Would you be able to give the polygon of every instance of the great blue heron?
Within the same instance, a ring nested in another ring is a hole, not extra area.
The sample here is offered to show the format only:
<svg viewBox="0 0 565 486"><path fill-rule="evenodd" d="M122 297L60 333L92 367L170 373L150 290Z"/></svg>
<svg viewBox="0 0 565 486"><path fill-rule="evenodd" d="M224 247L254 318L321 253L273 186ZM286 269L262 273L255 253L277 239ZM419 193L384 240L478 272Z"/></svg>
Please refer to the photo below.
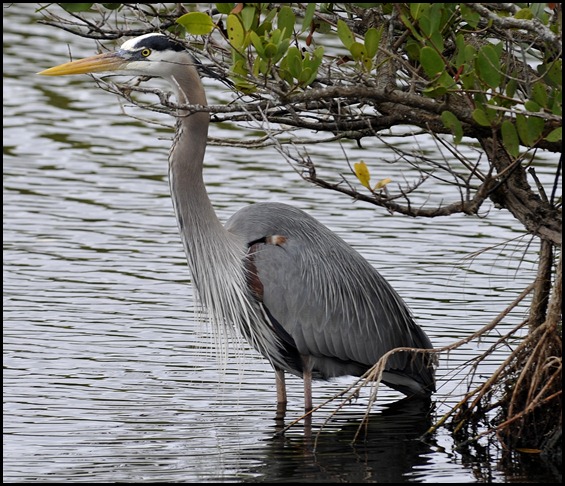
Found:
<svg viewBox="0 0 565 486"><path fill-rule="evenodd" d="M276 372L277 398L279 406L287 403L284 371L304 378L304 410L312 410L311 382L313 378L325 379L345 375L360 376L373 366L385 352L397 347L432 348L430 340L414 320L407 306L387 281L357 252L337 235L308 214L292 206L278 203L256 203L239 210L223 225L216 215L207 193L203 179L203 163L207 142L209 115L203 111L190 113L180 108L177 115L176 133L169 157L169 182L180 233L198 298L216 325L233 325L271 364ZM127 41L116 51L66 63L38 73L51 76L104 72L161 77L170 83L179 104L207 105L207 101L195 60L180 42L160 33L150 33ZM409 396L429 397L435 390L434 362L430 353L394 353L388 360L381 381Z"/></svg>

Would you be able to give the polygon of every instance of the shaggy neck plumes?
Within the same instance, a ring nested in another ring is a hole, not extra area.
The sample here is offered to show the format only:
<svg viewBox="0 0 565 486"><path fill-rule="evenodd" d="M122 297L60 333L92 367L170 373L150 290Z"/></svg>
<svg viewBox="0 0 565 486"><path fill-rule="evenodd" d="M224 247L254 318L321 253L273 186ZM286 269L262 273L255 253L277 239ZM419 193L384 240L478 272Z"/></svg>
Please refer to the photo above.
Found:
<svg viewBox="0 0 565 486"><path fill-rule="evenodd" d="M206 310L219 335L226 332L226 322L240 329L243 322L250 322L255 314L247 292L243 262L246 250L245 244L233 235L227 232L215 213L205 187L202 172L208 132L209 116L205 111L193 113L180 109L178 114L174 142L169 155L169 178L173 203L178 221L179 229L196 291L196 298ZM192 62L187 65L179 65L168 79L176 92L178 105L189 104L207 105L206 97L198 74Z"/></svg>

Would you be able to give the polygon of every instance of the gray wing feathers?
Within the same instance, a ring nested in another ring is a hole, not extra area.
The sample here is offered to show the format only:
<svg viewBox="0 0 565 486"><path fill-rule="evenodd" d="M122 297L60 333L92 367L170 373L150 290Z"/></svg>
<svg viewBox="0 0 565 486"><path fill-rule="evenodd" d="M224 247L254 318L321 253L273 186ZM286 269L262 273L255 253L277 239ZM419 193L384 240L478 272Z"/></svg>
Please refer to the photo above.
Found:
<svg viewBox="0 0 565 486"><path fill-rule="evenodd" d="M236 213L225 226L228 230L250 241L262 241L254 247L253 260L258 277L262 284L262 301L272 315L293 339L300 354L312 357L315 366L324 377L346 374L358 374L375 363L388 350L401 346L432 348L429 339L415 323L406 305L390 285L364 258L334 233L306 213L287 205L268 203L252 205ZM406 353L397 353L389 361L389 368L405 371L416 376L422 372L422 365L415 362L413 371L410 361L414 359ZM434 378L424 376L424 382Z"/></svg>

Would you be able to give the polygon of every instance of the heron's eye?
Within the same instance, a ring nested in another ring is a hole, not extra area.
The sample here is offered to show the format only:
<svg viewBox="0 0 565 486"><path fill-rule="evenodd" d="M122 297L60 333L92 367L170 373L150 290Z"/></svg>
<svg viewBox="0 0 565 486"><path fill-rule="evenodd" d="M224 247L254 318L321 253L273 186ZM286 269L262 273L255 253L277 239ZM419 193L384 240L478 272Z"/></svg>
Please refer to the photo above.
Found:
<svg viewBox="0 0 565 486"><path fill-rule="evenodd" d="M148 48L143 48L145 49L141 50L141 54L143 57L147 57L151 54L151 50Z"/></svg>

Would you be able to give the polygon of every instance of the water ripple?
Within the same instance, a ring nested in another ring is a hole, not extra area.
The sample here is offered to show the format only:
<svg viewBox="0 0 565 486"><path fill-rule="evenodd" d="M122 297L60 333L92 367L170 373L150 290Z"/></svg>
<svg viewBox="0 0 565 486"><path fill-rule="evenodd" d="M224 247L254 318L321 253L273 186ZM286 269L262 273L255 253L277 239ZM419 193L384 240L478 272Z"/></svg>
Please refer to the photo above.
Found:
<svg viewBox="0 0 565 486"><path fill-rule="evenodd" d="M166 170L171 133L124 117L112 95L97 90L88 78L39 80L30 73L62 61L67 53L66 43L72 40L74 56L91 54L92 44L38 24L27 4L10 4L4 19L4 481L172 482L343 481L476 482L472 466L464 466L451 450L451 438L440 433L428 445L417 439L425 413L405 409L388 411L381 407L401 397L385 387L379 394L383 404L370 420L371 440L358 448L349 443L363 415L369 394L362 396L324 429L314 453L298 429L279 439L274 434L275 383L269 365L244 344L220 360L216 354L216 342L207 326L199 322L192 305L192 291L168 192ZM446 345L481 328L523 289L533 276L536 254L510 215L494 209L487 219L454 216L440 222L396 217L305 184L271 149L252 151L209 147L205 178L221 220L251 201L282 201L302 207L347 239L400 291L435 344ZM439 372L438 414L444 400L453 400L466 384L454 374L472 357L495 341L494 335L443 357ZM340 152L317 145L308 151L329 170L344 167ZM302 404L302 385L299 379L289 378L289 416L298 417ZM315 385L315 403L322 403L351 381ZM504 357L504 350L495 352L483 371L489 372ZM213 126L214 137L233 136L233 127ZM388 169L392 177L413 177L392 164ZM383 150L376 145L358 153L360 158ZM508 268L517 255L524 258L520 268ZM318 427L331 412L323 409L317 417ZM520 310L508 321L510 326L524 316ZM443 188L434 197L448 197L449 188ZM504 477L493 468L495 480Z"/></svg>

